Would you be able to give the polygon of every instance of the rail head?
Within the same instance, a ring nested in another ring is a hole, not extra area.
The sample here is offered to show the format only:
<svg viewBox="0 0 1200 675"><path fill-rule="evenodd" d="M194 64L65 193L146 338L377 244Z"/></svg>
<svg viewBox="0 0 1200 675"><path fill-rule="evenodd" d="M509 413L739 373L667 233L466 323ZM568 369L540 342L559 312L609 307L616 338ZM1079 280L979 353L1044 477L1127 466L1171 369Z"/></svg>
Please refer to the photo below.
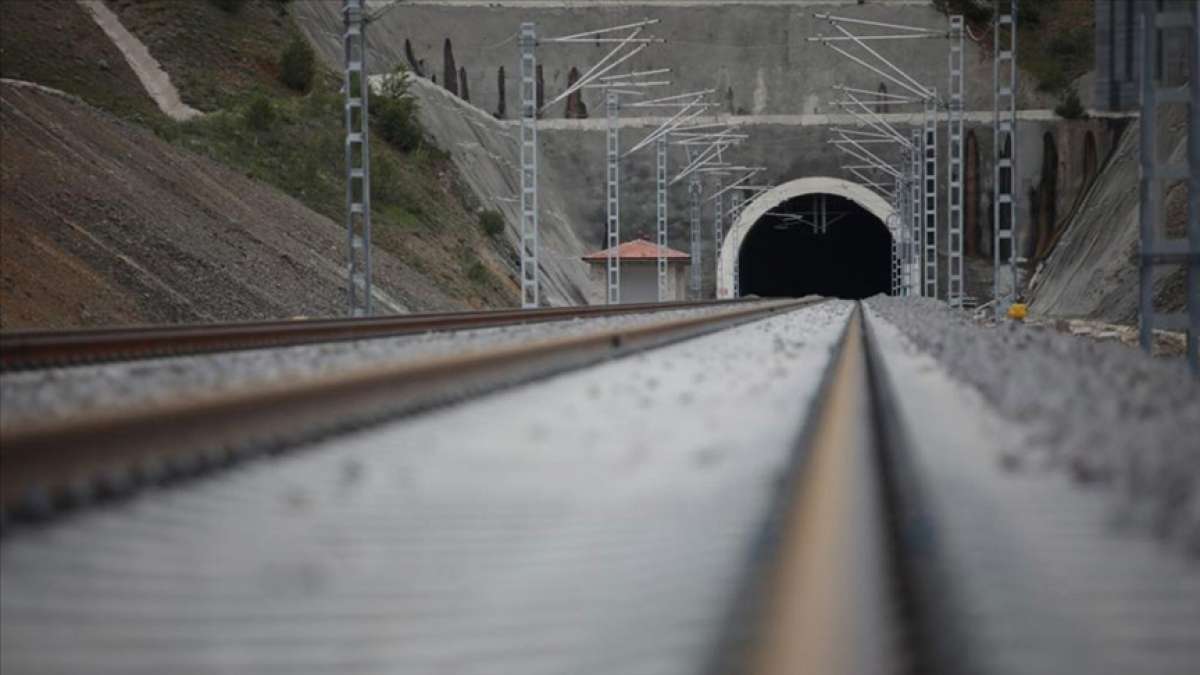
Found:
<svg viewBox="0 0 1200 675"><path fill-rule="evenodd" d="M733 305L755 301L751 298L692 302L609 305L428 313L347 319L298 319L292 320L66 330L62 331L0 331L0 372L252 349L275 348L325 342L373 339L424 333L486 328L522 324Z"/></svg>

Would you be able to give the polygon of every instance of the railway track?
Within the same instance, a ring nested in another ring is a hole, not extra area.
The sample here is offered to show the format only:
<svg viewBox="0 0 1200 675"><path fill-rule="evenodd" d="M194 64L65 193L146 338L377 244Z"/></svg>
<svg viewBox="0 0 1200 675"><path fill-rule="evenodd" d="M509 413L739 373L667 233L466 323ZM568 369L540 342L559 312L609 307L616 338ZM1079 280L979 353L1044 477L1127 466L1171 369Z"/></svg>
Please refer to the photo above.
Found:
<svg viewBox="0 0 1200 675"><path fill-rule="evenodd" d="M350 319L301 319L297 320L68 330L64 331L16 331L0 333L0 371L7 371L252 349L275 348L306 344L373 339L438 331L454 331L566 320L731 305L748 300L715 300L694 302L634 304L432 313Z"/></svg>
<svg viewBox="0 0 1200 675"><path fill-rule="evenodd" d="M921 673L1190 673L1200 651L1200 574L1104 532L1104 517L1086 498L999 473L991 450L1010 432L982 402L909 347L896 329L860 304L802 301L740 304L718 314L347 376L248 398L4 436L4 500L12 514L36 515L67 503L92 506L108 475L151 484L223 465L226 471L55 519L8 528L0 546L4 670L119 672L404 672ZM280 447L299 448L268 462L232 462Z"/></svg>
<svg viewBox="0 0 1200 675"><path fill-rule="evenodd" d="M0 430L4 471L0 475L0 504L6 516L43 514L106 495L122 495L134 486L227 464L241 456L290 445L324 434L419 410L728 327L815 302L815 300L668 304L657 306L657 311L718 305L722 310L703 316L591 332L578 337L537 341L519 346L314 377L302 382L290 381L133 409L104 410L64 420L27 424ZM526 316L520 312L488 312L365 320L217 326L206 332L195 326L147 330L101 331L95 345L83 339L91 332L12 337L13 361L46 363L65 359L94 361L126 354L138 358L164 353L192 353L248 347L281 346L320 339L361 339L432 330L454 330L512 324ZM534 310L533 321L613 315L619 312L613 307ZM634 305L633 312L652 312L656 306Z"/></svg>

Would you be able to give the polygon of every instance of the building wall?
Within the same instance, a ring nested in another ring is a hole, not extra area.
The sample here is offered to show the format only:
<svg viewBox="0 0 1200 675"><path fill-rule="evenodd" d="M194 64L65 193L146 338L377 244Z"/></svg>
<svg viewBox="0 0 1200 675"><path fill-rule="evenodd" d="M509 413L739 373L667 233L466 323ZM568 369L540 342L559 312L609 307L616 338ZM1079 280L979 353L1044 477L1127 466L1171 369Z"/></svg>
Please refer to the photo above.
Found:
<svg viewBox="0 0 1200 675"><path fill-rule="evenodd" d="M657 302L657 271L656 262L624 262L621 266L621 303ZM680 263L668 264L668 301L686 301L688 265ZM604 304L606 300L606 266L602 264L589 264L591 285L587 290L586 297L589 304Z"/></svg>

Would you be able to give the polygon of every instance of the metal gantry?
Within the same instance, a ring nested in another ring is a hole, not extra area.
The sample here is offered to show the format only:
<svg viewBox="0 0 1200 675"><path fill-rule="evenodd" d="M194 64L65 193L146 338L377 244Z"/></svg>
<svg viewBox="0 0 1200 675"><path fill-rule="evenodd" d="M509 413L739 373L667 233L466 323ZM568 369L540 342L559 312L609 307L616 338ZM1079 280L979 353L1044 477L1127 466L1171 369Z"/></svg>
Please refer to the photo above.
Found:
<svg viewBox="0 0 1200 675"><path fill-rule="evenodd" d="M657 297L659 302L667 301L670 297L667 253L668 249L668 185L667 176L669 156L668 151L670 133L681 126L690 122L710 107L702 102L705 96L715 91L710 89L634 103L630 107L649 108L678 108L676 113L624 154L628 156L653 142L656 150L656 220L657 242Z"/></svg>
<svg viewBox="0 0 1200 675"><path fill-rule="evenodd" d="M938 281L937 184L938 169L937 126L940 102L936 88L922 84L869 45L868 42L921 39L944 39L949 33L928 28L821 14L813 17L829 22L838 35L811 37L809 41L821 42L842 56L897 86L903 93L892 94L848 87L834 87L850 100L835 102L873 131L856 135L844 133L836 141L853 149L842 148L865 164L844 167L865 184L888 196L902 208L912 208L912 222L907 222L910 214L904 213L902 231L912 227L910 251L902 245L895 247L898 265L910 267L909 280L913 289L927 296L936 297ZM919 102L925 104L924 128L914 131L911 142L893 129L874 109L879 105L902 105ZM908 167L899 171L863 147L867 143L894 143L910 151ZM846 26L868 26L875 34L855 35ZM877 180L861 172L868 169L883 173L885 177ZM852 53L837 43L850 43L861 51L861 56ZM895 192L911 190L909 199L899 199ZM874 97L866 102L858 94ZM904 180L905 174L911 174L912 181ZM956 59L952 44L951 60Z"/></svg>
<svg viewBox="0 0 1200 675"><path fill-rule="evenodd" d="M924 201L923 209L924 291L925 297L938 298L937 203L938 154L937 139L937 112L936 95L926 100L922 141L923 169L923 183L922 194Z"/></svg>
<svg viewBox="0 0 1200 675"><path fill-rule="evenodd" d="M1154 329L1187 331L1187 358L1193 374L1200 374L1200 3L1182 3L1172 7L1146 1L1140 5L1142 43L1140 163L1139 342L1148 354L1152 351ZM1154 272L1157 267L1186 265L1186 313L1158 313L1154 302ZM1161 105L1187 106L1187 152L1180 162L1160 158L1159 118ZM1166 239L1162 207L1168 187L1186 180L1188 199L1185 238ZM1164 66L1164 32L1179 31L1185 39L1188 81L1169 82Z"/></svg>
<svg viewBox="0 0 1200 675"><path fill-rule="evenodd" d="M644 49L648 44L663 41L659 38L639 36L645 27L658 23L656 18L633 23L547 39L545 43L572 44L601 44L616 43L615 47L604 56L573 84L555 98L539 108L537 101L536 74L536 50L539 44L534 22L522 22L519 35L520 53L520 109L520 180L521 184L520 265L522 308L532 308L540 306L538 175L538 151L537 120L542 111L585 87L590 87L598 80L602 80L606 74ZM613 32L631 31L626 37L609 37Z"/></svg>
<svg viewBox="0 0 1200 675"><path fill-rule="evenodd" d="M520 169L521 173L520 216L520 270L522 301L521 308L537 308L540 304L540 295L538 257L538 163L536 77L536 48L537 44L535 24L527 22L521 25L520 45L521 49L520 78L521 101L520 130Z"/></svg>
<svg viewBox="0 0 1200 675"><path fill-rule="evenodd" d="M962 308L964 289L963 251L964 239L964 123L965 97L964 64L964 16L952 15L949 21L950 33L948 120L948 150L949 154L947 206L948 224L947 258L948 262L947 300L951 307Z"/></svg>
<svg viewBox="0 0 1200 675"><path fill-rule="evenodd" d="M998 320L1004 316L1007 309L1019 296L1019 272L1017 268L1017 229L1015 196L1018 186L1016 98L1018 82L1016 60L1017 34L1017 0L997 0L993 29L994 45L993 59L994 101L993 120L994 142L993 148L994 164L993 291L995 315Z"/></svg>
<svg viewBox="0 0 1200 675"><path fill-rule="evenodd" d="M347 202L346 225L348 240L348 290L349 312L353 317L368 316L372 313L371 219L369 129L369 84L366 67L367 54L366 29L367 20L361 0L343 0L344 33L343 38L345 72L344 81L346 95L344 110L346 131L345 154L347 176L346 187Z"/></svg>

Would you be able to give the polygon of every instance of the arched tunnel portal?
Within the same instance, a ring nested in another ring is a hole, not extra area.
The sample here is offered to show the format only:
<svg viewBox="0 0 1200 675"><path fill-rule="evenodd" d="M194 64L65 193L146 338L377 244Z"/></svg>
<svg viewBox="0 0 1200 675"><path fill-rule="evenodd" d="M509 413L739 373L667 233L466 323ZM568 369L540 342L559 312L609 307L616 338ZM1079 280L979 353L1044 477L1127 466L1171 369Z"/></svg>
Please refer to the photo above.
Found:
<svg viewBox="0 0 1200 675"><path fill-rule="evenodd" d="M811 294L856 299L891 291L892 234L886 225L894 210L882 196L864 186L838 178L812 177L791 181L772 188L746 205L721 246L717 267L717 294L723 298L748 295L767 297L797 297Z"/></svg>

